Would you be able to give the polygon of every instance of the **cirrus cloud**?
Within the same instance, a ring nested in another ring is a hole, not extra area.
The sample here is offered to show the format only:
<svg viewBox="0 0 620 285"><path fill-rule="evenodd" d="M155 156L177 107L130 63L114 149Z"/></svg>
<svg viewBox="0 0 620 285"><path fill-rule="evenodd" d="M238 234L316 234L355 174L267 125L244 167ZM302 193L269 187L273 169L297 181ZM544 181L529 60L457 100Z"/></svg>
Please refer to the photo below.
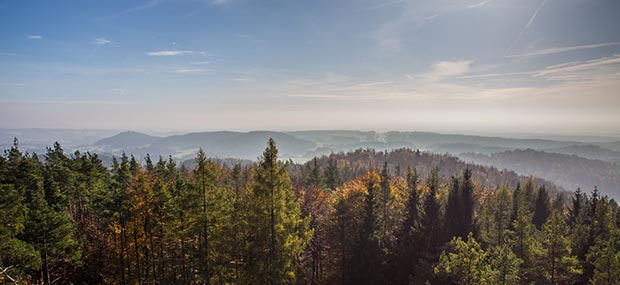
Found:
<svg viewBox="0 0 620 285"><path fill-rule="evenodd" d="M200 52L185 50L162 50L158 51L154 51L145 53L150 56L173 56L184 55L197 54L201 54L204 52Z"/></svg>

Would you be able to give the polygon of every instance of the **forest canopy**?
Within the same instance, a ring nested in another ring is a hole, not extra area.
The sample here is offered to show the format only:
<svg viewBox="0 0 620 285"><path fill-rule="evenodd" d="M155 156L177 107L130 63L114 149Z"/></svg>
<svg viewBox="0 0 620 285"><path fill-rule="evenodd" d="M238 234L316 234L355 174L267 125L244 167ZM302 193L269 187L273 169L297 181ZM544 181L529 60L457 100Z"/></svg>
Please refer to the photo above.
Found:
<svg viewBox="0 0 620 285"><path fill-rule="evenodd" d="M447 155L436 155L409 149L380 152L361 150L318 157L304 164L280 160L275 141L270 139L257 163L232 165L208 158L208 150L199 150L191 164L179 164L172 158L146 156L142 159L122 154L106 169L97 154L76 152L68 155L58 142L41 157L20 151L18 141L0 157L0 284L425 284L620 284L620 211L615 201L601 194L595 186L591 191L564 192L547 181L465 163Z"/></svg>

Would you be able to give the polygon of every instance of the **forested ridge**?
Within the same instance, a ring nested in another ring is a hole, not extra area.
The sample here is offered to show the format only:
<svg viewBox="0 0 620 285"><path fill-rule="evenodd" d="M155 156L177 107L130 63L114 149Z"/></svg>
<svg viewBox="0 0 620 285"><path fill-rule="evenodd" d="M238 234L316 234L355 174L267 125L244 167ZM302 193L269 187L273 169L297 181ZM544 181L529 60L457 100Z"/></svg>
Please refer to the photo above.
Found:
<svg viewBox="0 0 620 285"><path fill-rule="evenodd" d="M616 202L600 194L596 186L590 191L561 192L545 180L521 177L513 173L466 164L452 157L404 149L387 152L363 150L320 157L303 164L278 160L278 150L273 139L269 141L257 163L229 166L207 158L208 149L198 151L190 168L171 159L145 157L142 161L124 154L113 161L111 169L105 168L97 154L76 152L68 156L57 143L43 156L21 152L17 140L0 158L0 283L9 284L461 284L620 284L620 211Z"/></svg>

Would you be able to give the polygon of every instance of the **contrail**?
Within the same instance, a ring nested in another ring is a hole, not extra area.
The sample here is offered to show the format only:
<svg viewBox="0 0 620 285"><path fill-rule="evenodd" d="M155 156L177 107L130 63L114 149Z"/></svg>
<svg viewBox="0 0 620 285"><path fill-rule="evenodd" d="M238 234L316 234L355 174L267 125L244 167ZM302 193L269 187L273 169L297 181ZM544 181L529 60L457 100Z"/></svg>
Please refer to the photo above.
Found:
<svg viewBox="0 0 620 285"><path fill-rule="evenodd" d="M547 0L543 0L539 7L535 10L534 14L531 17L526 25L519 34L515 41L511 44L509 48L507 49L506 54L509 54L516 43L521 39L523 35L526 31L531 25L534 21L538 14L544 6L546 4Z"/></svg>

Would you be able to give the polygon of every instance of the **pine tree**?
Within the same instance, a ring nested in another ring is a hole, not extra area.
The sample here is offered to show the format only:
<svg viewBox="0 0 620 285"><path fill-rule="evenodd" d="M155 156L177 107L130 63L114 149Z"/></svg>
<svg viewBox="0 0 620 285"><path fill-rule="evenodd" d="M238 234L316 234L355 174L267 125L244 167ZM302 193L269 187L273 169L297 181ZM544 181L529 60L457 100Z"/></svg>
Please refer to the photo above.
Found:
<svg viewBox="0 0 620 285"><path fill-rule="evenodd" d="M452 177L446 207L444 223L445 222L444 228L446 233L445 240L448 241L455 237L461 237L461 239L466 238L467 234L468 233L464 233L463 214L463 202L461 198L461 191L460 182L457 177Z"/></svg>
<svg viewBox="0 0 620 285"><path fill-rule="evenodd" d="M479 219L482 239L487 244L497 246L502 245L505 240L505 231L510 227L510 223L512 208L512 196L507 184L503 184L495 192L488 196L483 205L481 214Z"/></svg>
<svg viewBox="0 0 620 285"><path fill-rule="evenodd" d="M472 180L472 172L470 168L466 168L463 173L463 177L460 188L460 191L462 199L462 213L463 229L462 233L466 235L471 232L475 238L477 232L475 228L474 214L474 210L476 202L474 195L474 184Z"/></svg>
<svg viewBox="0 0 620 285"><path fill-rule="evenodd" d="M233 270L229 268L228 260L235 245L231 245L229 241L234 234L231 222L233 211L234 194L231 189L226 187L217 181L221 174L218 166L207 159L206 153L200 148L195 158L196 166L192 172L192 185L195 192L193 196L200 198L199 212L193 212L191 218L195 223L196 227L191 230L200 242L195 266L199 270L206 284L229 282L228 272Z"/></svg>
<svg viewBox="0 0 620 285"><path fill-rule="evenodd" d="M0 283L3 278L3 274L6 275L8 280L17 278L24 270L31 271L39 269L42 265L41 256L32 245L18 238L24 231L24 225L26 212L27 208L23 205L23 198L18 191L14 188L12 184L0 184L0 272L4 272L0 275Z"/></svg>
<svg viewBox="0 0 620 285"><path fill-rule="evenodd" d="M536 252L539 250L540 246L537 236L537 231L535 227L532 223L532 215L527 213L525 209L520 209L518 212L516 217L511 226L512 230L508 231L508 244L517 257L522 260L520 275L522 280L532 280L532 276L534 276L538 270L534 264Z"/></svg>
<svg viewBox="0 0 620 285"><path fill-rule="evenodd" d="M536 197L534 216L532 220L537 229L541 229L542 225L545 223L551 212L551 207L548 194L544 185L539 188L537 199Z"/></svg>
<svg viewBox="0 0 620 285"><path fill-rule="evenodd" d="M573 226L578 223L579 220L582 213L582 208L584 207L586 200L587 202L587 197L585 193L582 193L581 189L579 188L578 188L573 195L571 199L571 207L569 210L569 225Z"/></svg>
<svg viewBox="0 0 620 285"><path fill-rule="evenodd" d="M323 179L320 168L317 157L313 158L310 170L309 175L305 184L309 186L310 187L318 188L322 188L323 186Z"/></svg>
<svg viewBox="0 0 620 285"><path fill-rule="evenodd" d="M363 215L358 237L355 241L354 246L353 270L354 284L383 284L382 267L383 260L382 251L380 247L379 238L381 227L379 217L377 210L382 208L377 198L378 188L376 184L379 184L372 178L375 176L370 176L371 178L367 183L367 193L364 200Z"/></svg>
<svg viewBox="0 0 620 285"><path fill-rule="evenodd" d="M333 157L331 157L328 162L324 175L325 179L325 182L328 188L333 191L341 183L340 180L340 175L336 159Z"/></svg>
<svg viewBox="0 0 620 285"><path fill-rule="evenodd" d="M615 229L608 240L599 240L596 245L592 247L587 257L589 263L593 264L594 268L593 276L590 280L590 284L597 285L605 285L620 284L620 229Z"/></svg>
<svg viewBox="0 0 620 285"><path fill-rule="evenodd" d="M396 245L392 262L392 266L391 283L396 284L409 284L413 276L416 276L415 266L421 249L420 220L421 216L420 205L420 199L417 187L419 179L415 171L408 165L407 172L407 186L409 195L407 199L405 211L405 218L400 226L396 236Z"/></svg>
<svg viewBox="0 0 620 285"><path fill-rule="evenodd" d="M249 227L246 272L247 283L262 284L271 284L294 283L298 276L297 259L313 233L308 230L308 219L302 219L300 205L293 192L291 182L287 172L287 167L279 164L278 159L278 151L274 142L271 138L253 174L253 182L249 191L248 210L247 217Z"/></svg>
<svg viewBox="0 0 620 285"><path fill-rule="evenodd" d="M382 247L385 247L388 242L388 235L390 231L391 233L392 223L391 210L394 197L393 198L390 182L391 177L389 173L388 166L387 162L385 162L381 172L380 179L380 185L381 191L379 195L377 195L379 199L377 199L381 206L381 213L379 214L380 220L379 218L381 228L380 235L380 243Z"/></svg>
<svg viewBox="0 0 620 285"><path fill-rule="evenodd" d="M520 267L523 262L512 250L507 244L497 246L490 248L488 252L489 262L495 276L493 279L495 280L496 284L509 285L515 285L520 284L521 277L520 272Z"/></svg>
<svg viewBox="0 0 620 285"><path fill-rule="evenodd" d="M431 272L423 272L424 270L428 270L433 263L435 263L439 256L439 247L442 243L442 231L441 206L436 195L439 189L439 168L434 168L427 179L426 183L429 189L428 194L427 192L423 202L424 214L421 220L421 228L424 246L421 254L422 256L417 265L419 269L418 273L422 279L429 279Z"/></svg>
<svg viewBox="0 0 620 285"><path fill-rule="evenodd" d="M496 273L492 269L487 259L487 253L474 238L472 232L467 237L467 242L463 241L460 237L453 238L449 245L449 251L442 252L438 263L434 268L434 272L449 284L477 285L480 284L497 284L495 277ZM444 285L446 282L442 282Z"/></svg>
<svg viewBox="0 0 620 285"><path fill-rule="evenodd" d="M540 282L551 284L570 284L582 272L576 256L572 255L572 249L568 237L568 228L562 215L554 210L549 218L543 226L542 235L541 249L537 254L537 262L539 266L541 277Z"/></svg>

